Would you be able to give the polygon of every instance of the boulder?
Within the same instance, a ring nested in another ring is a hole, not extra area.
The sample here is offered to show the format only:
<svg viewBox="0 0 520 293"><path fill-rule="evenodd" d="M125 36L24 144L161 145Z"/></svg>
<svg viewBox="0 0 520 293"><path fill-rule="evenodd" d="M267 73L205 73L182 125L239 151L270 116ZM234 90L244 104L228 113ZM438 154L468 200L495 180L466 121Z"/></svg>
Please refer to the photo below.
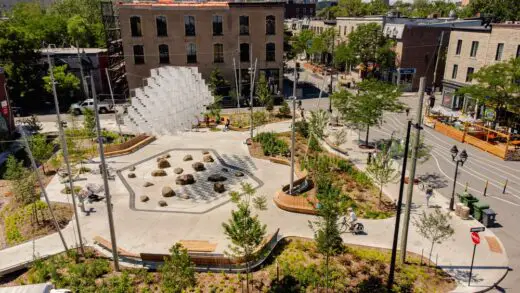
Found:
<svg viewBox="0 0 520 293"><path fill-rule="evenodd" d="M165 197L171 197L175 196L175 193L171 187L166 186L162 188L162 196Z"/></svg>
<svg viewBox="0 0 520 293"><path fill-rule="evenodd" d="M226 180L227 178L219 174L213 174L208 177L208 181L213 182L222 182Z"/></svg>
<svg viewBox="0 0 520 293"><path fill-rule="evenodd" d="M147 187L155 185L154 184L150 182L145 182L143 185L143 187Z"/></svg>
<svg viewBox="0 0 520 293"><path fill-rule="evenodd" d="M133 171L132 172L136 170L136 168L137 167L133 166L129 169L129 171Z"/></svg>
<svg viewBox="0 0 520 293"><path fill-rule="evenodd" d="M181 168L175 168L174 171L175 174L182 174L183 173L183 169Z"/></svg>
<svg viewBox="0 0 520 293"><path fill-rule="evenodd" d="M167 175L167 174L164 170L158 169L160 170L156 170L152 171L151 175L154 177L162 177Z"/></svg>
<svg viewBox="0 0 520 293"><path fill-rule="evenodd" d="M165 154L167 155L163 156L165 159L171 158L171 155L169 154Z"/></svg>
<svg viewBox="0 0 520 293"><path fill-rule="evenodd" d="M215 192L220 193L226 192L224 191L226 190L224 184L220 183L214 183L214 188L213 188Z"/></svg>
<svg viewBox="0 0 520 293"><path fill-rule="evenodd" d="M160 200L159 202L158 200L158 204L161 208L162 207L168 206L167 205L166 201L162 200Z"/></svg>
<svg viewBox="0 0 520 293"><path fill-rule="evenodd" d="M236 173L235 171L235 176L238 177L243 177L244 175L244 173L239 171L237 171Z"/></svg>
<svg viewBox="0 0 520 293"><path fill-rule="evenodd" d="M228 172L228 170L229 169L225 168L220 169L223 171L221 172Z"/></svg>
<svg viewBox="0 0 520 293"><path fill-rule="evenodd" d="M205 169L205 168L204 164L200 162L197 162L192 164L193 169L198 172L206 170Z"/></svg>
<svg viewBox="0 0 520 293"><path fill-rule="evenodd" d="M183 159L183 161L189 161L193 160L193 157L190 155L185 155Z"/></svg>
<svg viewBox="0 0 520 293"><path fill-rule="evenodd" d="M203 161L209 163L214 162L214 160L212 156L208 154L209 155L204 155L203 157Z"/></svg>
<svg viewBox="0 0 520 293"><path fill-rule="evenodd" d="M178 196L181 198L184 199L190 199L190 196L188 194L184 193Z"/></svg>
<svg viewBox="0 0 520 293"><path fill-rule="evenodd" d="M158 168L163 169L171 167L171 166L168 160L163 158L164 159L159 160L158 163Z"/></svg>
<svg viewBox="0 0 520 293"><path fill-rule="evenodd" d="M183 174L185 175L181 175L176 178L176 184L181 185L187 185L195 183L195 179L194 179L193 175L189 174Z"/></svg>
<svg viewBox="0 0 520 293"><path fill-rule="evenodd" d="M128 178L136 178L136 177L135 173L129 173L128 176Z"/></svg>
<svg viewBox="0 0 520 293"><path fill-rule="evenodd" d="M209 151L206 150L201 153L204 155L210 154L209 153Z"/></svg>
<svg viewBox="0 0 520 293"><path fill-rule="evenodd" d="M149 201L149 197L145 195L141 195L143 196L140 196L140 200L141 202L145 202Z"/></svg>

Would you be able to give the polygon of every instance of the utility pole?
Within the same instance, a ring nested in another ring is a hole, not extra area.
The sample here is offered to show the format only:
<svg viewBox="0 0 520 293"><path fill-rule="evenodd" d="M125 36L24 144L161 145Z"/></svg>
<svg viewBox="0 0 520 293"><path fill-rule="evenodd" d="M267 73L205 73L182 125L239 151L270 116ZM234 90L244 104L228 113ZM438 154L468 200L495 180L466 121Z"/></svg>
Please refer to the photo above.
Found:
<svg viewBox="0 0 520 293"><path fill-rule="evenodd" d="M79 42L77 40L76 42L77 52L78 60L80 68L81 84L83 85L83 89L85 98L86 100L89 96L88 85L87 86L86 80L84 75L84 71L82 63L82 58L80 54Z"/></svg>
<svg viewBox="0 0 520 293"><path fill-rule="evenodd" d="M399 194L397 205L396 217L394 230L394 234L391 257L390 268L389 276L387 286L388 291L391 292L392 286L393 288L395 270L395 266L397 250L398 238L400 222L402 201L404 189L404 185L406 170L408 156L410 135L412 123L410 120L408 122L406 136L404 153L403 158L403 164L401 174Z"/></svg>
<svg viewBox="0 0 520 293"><path fill-rule="evenodd" d="M241 60L240 41L240 33L237 38L237 43L238 61L238 87L237 91L238 95L237 100L238 98L238 105L240 102L241 94L242 90L241 87L242 83L241 76Z"/></svg>
<svg viewBox="0 0 520 293"><path fill-rule="evenodd" d="M117 115L117 110L115 107L115 103L113 91L111 84L108 68L105 68L105 71L108 84L111 98L113 106L115 110L115 117L116 123L118 127L119 133L119 134L122 138L123 136L121 128ZM92 78L92 82L93 84L93 80Z"/></svg>
<svg viewBox="0 0 520 293"><path fill-rule="evenodd" d="M105 193L110 234L111 238L112 250L114 266L115 271L120 271L119 266L118 254L115 233L113 218L112 212L113 206L111 202L111 197L109 189L108 178L108 171L106 167L105 157L104 152L103 139L101 135L101 128L100 123L99 112L97 106L97 98L95 89L95 85L93 77L93 72L91 72L91 78L92 96L94 103L94 110L96 122L96 126L97 138L99 146L99 150L101 165L101 171L103 179Z"/></svg>
<svg viewBox="0 0 520 293"><path fill-rule="evenodd" d="M80 226L75 195L73 183L72 173L68 157L69 157L67 145L64 134L63 127L60 115L59 105L56 88L56 85L54 77L52 64L50 56L50 44L47 51L47 56L49 67L49 72L51 80L53 92L55 107L57 118L59 133L63 155L67 170L68 175L69 187L71 191L71 195L73 204L73 209L78 232L79 243L81 254L85 254L84 253L83 241ZM84 204L80 198L80 203L81 211L85 212Z"/></svg>
<svg viewBox="0 0 520 293"><path fill-rule="evenodd" d="M444 31L441 32L440 40L437 53L435 67L433 76L432 87L432 95L435 91L435 86L437 74L437 71L440 57L443 41L444 35Z"/></svg>
<svg viewBox="0 0 520 293"><path fill-rule="evenodd" d="M401 246L400 263L404 264L406 257L407 241L410 217L412 200L417 160L418 151L420 143L420 131L422 128L422 124L423 104L425 85L425 77L421 77L420 80L419 99L418 104L416 121L415 128L415 137L414 144L412 150L412 162L410 166L409 175L409 179L407 193L407 197L405 215L403 223L404 223L402 231Z"/></svg>
<svg viewBox="0 0 520 293"><path fill-rule="evenodd" d="M294 75L293 88L293 98L292 96L293 104L292 124L291 131L291 164L290 179L290 183L289 194L293 194L294 171L294 164L295 142L295 129L296 99L297 99L296 95L296 91L298 79L298 75L296 63L295 61Z"/></svg>
<svg viewBox="0 0 520 293"><path fill-rule="evenodd" d="M257 59L255 60L255 64L253 69L252 56L253 56L252 51L252 45L250 48L250 76L250 128L250 136L251 142L253 139L253 131L254 127L253 112L253 103L254 85L256 70L257 63Z"/></svg>
<svg viewBox="0 0 520 293"><path fill-rule="evenodd" d="M333 75L332 71L334 59L335 40L335 30L333 36L332 41L332 45L331 60L331 64L330 79L331 77L330 84L330 88L329 105L329 113L332 113L332 101L331 96L333 92Z"/></svg>
<svg viewBox="0 0 520 293"><path fill-rule="evenodd" d="M233 65L235 81L236 88L237 106L237 113L240 106L240 100L238 84L237 73L236 67L235 58L233 58Z"/></svg>
<svg viewBox="0 0 520 293"><path fill-rule="evenodd" d="M29 146L24 129L20 132L22 133L22 137L30 159L31 163L33 169L36 174L37 178L41 191L43 194L49 210L53 223L60 237L60 238L66 252L68 248L61 230L59 225L57 221L50 203L47 192L46 191L45 186L42 181L39 171L36 164L31 150Z"/></svg>

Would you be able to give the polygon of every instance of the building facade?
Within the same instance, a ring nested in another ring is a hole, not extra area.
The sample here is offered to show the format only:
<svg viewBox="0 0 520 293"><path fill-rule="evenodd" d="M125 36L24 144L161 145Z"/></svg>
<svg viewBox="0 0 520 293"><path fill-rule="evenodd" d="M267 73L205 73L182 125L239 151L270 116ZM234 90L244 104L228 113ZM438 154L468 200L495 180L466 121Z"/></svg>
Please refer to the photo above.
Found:
<svg viewBox="0 0 520 293"><path fill-rule="evenodd" d="M443 84L442 106L454 110L460 110L474 114L478 114L478 101L470 97L461 96L456 94L457 89L473 83L472 74L476 72L483 67L506 61L511 59L520 57L520 23L516 24L493 24L492 27L466 28L454 29L451 33L450 43L447 51L446 64L444 75Z"/></svg>
<svg viewBox="0 0 520 293"><path fill-rule="evenodd" d="M168 65L177 66L195 66L207 81L213 69L218 68L229 83L235 86L235 76L240 75L242 89L248 90L250 81L248 68L257 60L257 72L263 72L276 90L281 89L283 78L283 60L284 2L184 2L162 1L157 3L149 2L119 3L120 25L124 49L128 83L130 89L143 86L143 79L150 76L150 69Z"/></svg>
<svg viewBox="0 0 520 293"><path fill-rule="evenodd" d="M288 0L285 5L285 19L289 19L294 18L298 19L309 18L315 17L316 13L316 3L313 1L298 1Z"/></svg>
<svg viewBox="0 0 520 293"><path fill-rule="evenodd" d="M348 35L356 29L359 25L371 23L376 23L383 27L385 22L386 16L365 16L363 17L340 17L336 18L337 24L338 35L340 41L348 41Z"/></svg>

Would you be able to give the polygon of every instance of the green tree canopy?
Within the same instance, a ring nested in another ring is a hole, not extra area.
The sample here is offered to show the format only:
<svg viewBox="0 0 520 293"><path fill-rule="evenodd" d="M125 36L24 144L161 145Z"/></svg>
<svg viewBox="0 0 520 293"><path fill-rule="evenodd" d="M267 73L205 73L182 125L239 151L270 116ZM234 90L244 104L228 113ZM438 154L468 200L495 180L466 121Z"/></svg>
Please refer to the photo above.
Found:
<svg viewBox="0 0 520 293"><path fill-rule="evenodd" d="M310 49L312 41L314 38L314 32L310 30L306 29L304 29L298 34L293 36L291 41L292 43L292 48L294 52L294 54L301 54Z"/></svg>
<svg viewBox="0 0 520 293"><path fill-rule="evenodd" d="M31 151L35 160L41 164L45 175L45 169L44 164L46 160L50 158L53 153L54 147L53 143L47 143L46 135L39 134L34 135L28 140Z"/></svg>
<svg viewBox="0 0 520 293"><path fill-rule="evenodd" d="M215 67L217 68L214 68L210 75L210 79L208 85L209 88L214 96L223 96L228 95L230 88L230 84L224 77L221 72L219 68Z"/></svg>
<svg viewBox="0 0 520 293"><path fill-rule="evenodd" d="M474 84L460 88L457 93L471 96L488 107L494 108L496 113L494 122L501 118L499 115L501 109L507 109L514 112L520 112L520 100L517 95L520 91L520 84L517 83L520 78L520 58L514 58L506 62L502 62L483 67L475 73L473 75Z"/></svg>
<svg viewBox="0 0 520 293"><path fill-rule="evenodd" d="M56 89L58 96L60 100L60 104L69 104L74 98L75 94L79 88L80 82L79 78L75 75L67 71L67 65L62 65L60 66L53 67L54 78L56 83ZM45 90L49 93L53 92L51 80L50 73L43 77Z"/></svg>
<svg viewBox="0 0 520 293"><path fill-rule="evenodd" d="M346 90L339 91L332 95L334 105L342 116L345 121L357 125L364 125L367 129L365 143L367 146L369 137L369 128L382 123L383 114L385 111L392 112L397 112L403 110L403 105L398 99L401 94L399 87L374 79L367 79L358 84L358 92L354 94Z"/></svg>
<svg viewBox="0 0 520 293"><path fill-rule="evenodd" d="M393 68L395 65L395 52L392 50L395 44L394 41L384 35L380 25L375 23L361 24L352 32L348 36L349 41L347 45L349 52L354 52L354 62L363 64L366 71L370 64L377 64L379 69L378 70ZM374 70L369 72L368 76L375 75L377 71Z"/></svg>
<svg viewBox="0 0 520 293"><path fill-rule="evenodd" d="M468 17L477 15L479 13L483 15L495 18L495 22L520 20L520 6L517 0L472 0L462 11L461 15Z"/></svg>
<svg viewBox="0 0 520 293"><path fill-rule="evenodd" d="M177 243L170 248L170 256L164 260L164 264L160 267L161 277L161 292L173 293L184 292L184 290L195 285L196 283L194 264L190 259L187 250L179 243Z"/></svg>
<svg viewBox="0 0 520 293"><path fill-rule="evenodd" d="M265 107L269 107L273 102L273 98L271 94L271 92L267 83L266 77L264 72L261 72L255 89L255 92L261 104Z"/></svg>

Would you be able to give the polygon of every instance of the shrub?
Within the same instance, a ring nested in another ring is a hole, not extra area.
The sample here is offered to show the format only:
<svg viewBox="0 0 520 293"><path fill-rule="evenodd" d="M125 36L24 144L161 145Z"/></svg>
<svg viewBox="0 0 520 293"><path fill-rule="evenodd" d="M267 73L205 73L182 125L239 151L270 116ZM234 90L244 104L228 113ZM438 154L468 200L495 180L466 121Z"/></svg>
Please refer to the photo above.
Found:
<svg viewBox="0 0 520 293"><path fill-rule="evenodd" d="M311 137L309 141L309 149L312 151L318 152L322 150L318 141L314 136L311 136Z"/></svg>
<svg viewBox="0 0 520 293"><path fill-rule="evenodd" d="M291 112L291 111L287 102L285 101L284 101L279 109L279 115L282 117L286 117L290 116Z"/></svg>
<svg viewBox="0 0 520 293"><path fill-rule="evenodd" d="M253 122L255 126L266 124L268 120L267 113L263 111L258 111L253 113Z"/></svg>
<svg viewBox="0 0 520 293"><path fill-rule="evenodd" d="M308 138L309 134L309 124L305 121L302 120L300 121L295 122L295 131L305 138Z"/></svg>
<svg viewBox="0 0 520 293"><path fill-rule="evenodd" d="M255 136L253 140L260 143L262 148L263 153L267 156L284 155L285 157L289 152L289 148L286 142L277 138L276 134L271 132L263 132L265 133L260 133Z"/></svg>

